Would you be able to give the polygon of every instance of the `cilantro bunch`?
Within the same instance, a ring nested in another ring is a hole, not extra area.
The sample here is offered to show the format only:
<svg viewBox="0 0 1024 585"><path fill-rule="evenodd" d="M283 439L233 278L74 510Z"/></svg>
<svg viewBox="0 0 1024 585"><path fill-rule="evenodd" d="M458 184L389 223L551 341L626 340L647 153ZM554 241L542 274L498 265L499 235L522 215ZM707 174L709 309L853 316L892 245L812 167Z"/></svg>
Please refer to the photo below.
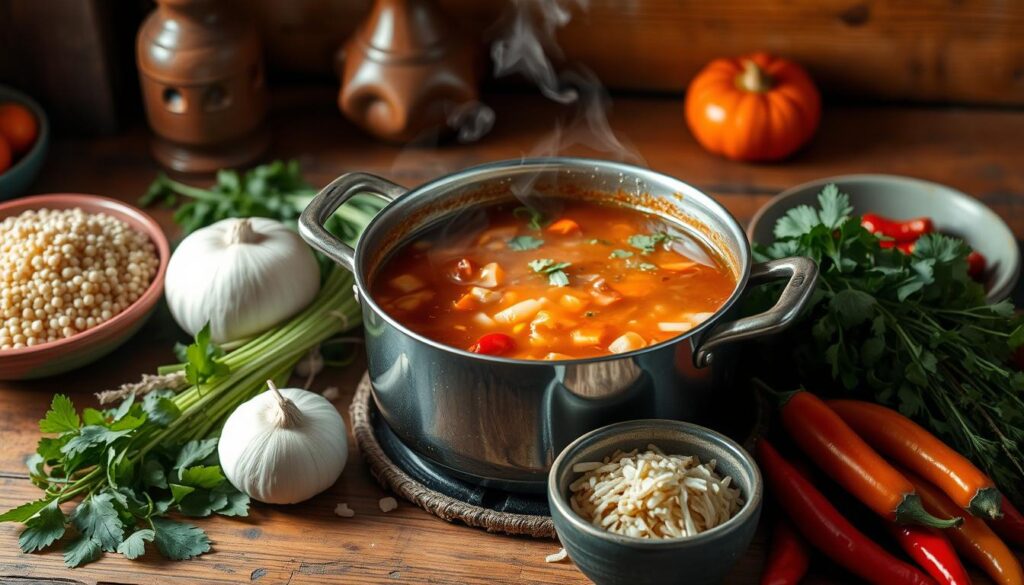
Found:
<svg viewBox="0 0 1024 585"><path fill-rule="evenodd" d="M755 259L766 260L796 255L810 256L820 265L819 285L799 324L786 333L786 359L796 359L801 383L818 393L870 399L894 408L930 429L985 470L1008 496L1020 502L1024 496L1024 374L1008 367L1012 351L1024 343L1024 325L1010 302L987 304L983 287L968 277L966 259L971 250L960 240L938 234L927 234L918 240L911 254L880 247L881 239L861 226L859 218L853 217L848 197L831 184L819 194L819 209L803 206L790 210L775 226L776 241L771 246L755 246ZM761 310L777 298L779 284L755 292L754 303Z"/></svg>
<svg viewBox="0 0 1024 585"><path fill-rule="evenodd" d="M66 566L73 567L95 560L104 552L117 552L132 560L144 554L147 542L152 542L164 557L174 560L189 559L210 550L210 541L202 530L190 524L165 518L170 513L201 518L215 513L227 516L246 516L250 499L229 483L216 462L217 437L197 437L202 426L188 422L188 404L169 390L154 390L138 401L133 393L116 408L101 410L86 408L79 413L67 396L55 394L50 409L39 423L40 431L50 435L39 440L37 452L27 462L32 482L45 491L43 497L0 515L0 521L21 521L27 526L18 539L23 552L41 551L67 536L63 549ZM185 366L191 383L204 383L211 377L200 372L203 368L226 376L226 365L218 363L212 368L208 329L204 329L186 351L193 360ZM61 510L60 503L82 495L83 501L68 515Z"/></svg>

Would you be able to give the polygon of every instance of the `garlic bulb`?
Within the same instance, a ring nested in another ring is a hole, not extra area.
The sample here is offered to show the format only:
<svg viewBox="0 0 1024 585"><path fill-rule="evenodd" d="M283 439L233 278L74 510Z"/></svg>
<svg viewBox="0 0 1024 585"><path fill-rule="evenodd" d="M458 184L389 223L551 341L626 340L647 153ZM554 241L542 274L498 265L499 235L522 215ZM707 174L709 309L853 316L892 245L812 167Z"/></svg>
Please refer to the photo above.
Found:
<svg viewBox="0 0 1024 585"><path fill-rule="evenodd" d="M226 219L192 233L182 241L170 259L165 280L165 294L171 313L179 325L193 336L209 321L212 340L217 343L237 341L260 333L301 311L313 300L320 287L319 266L312 251L293 230L274 220L262 218Z"/></svg>
<svg viewBox="0 0 1024 585"><path fill-rule="evenodd" d="M230 416L223 427L218 447L220 463L227 479L238 489L258 501L275 504L289 504L304 501L330 487L340 475L347 460L347 435L344 421L333 405L319 394L296 388L277 389L273 382L267 381L271 391L264 392L239 406Z"/></svg>

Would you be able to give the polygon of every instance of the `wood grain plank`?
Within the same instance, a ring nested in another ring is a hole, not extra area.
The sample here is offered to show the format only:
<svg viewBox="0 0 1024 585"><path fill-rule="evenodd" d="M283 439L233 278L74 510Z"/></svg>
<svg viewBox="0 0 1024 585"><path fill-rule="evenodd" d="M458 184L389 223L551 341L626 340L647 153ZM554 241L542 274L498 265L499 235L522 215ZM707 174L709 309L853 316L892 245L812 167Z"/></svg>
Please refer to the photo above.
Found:
<svg viewBox="0 0 1024 585"><path fill-rule="evenodd" d="M573 14L570 22L557 36L566 61L580 63L595 71L604 84L617 89L682 92L694 74L711 59L760 51L773 51L806 64L824 91L835 96L950 103L1024 104L1024 3L993 0L937 0L929 2L906 2L898 0L722 0L592 0L588 2L561 2ZM369 4L363 0L342 3L319 0L299 0L286 3L258 0L255 4L272 64L287 71L333 77L336 50L363 18ZM457 22L487 43L500 28L499 18L511 3L501 0L445 0L440 3Z"/></svg>

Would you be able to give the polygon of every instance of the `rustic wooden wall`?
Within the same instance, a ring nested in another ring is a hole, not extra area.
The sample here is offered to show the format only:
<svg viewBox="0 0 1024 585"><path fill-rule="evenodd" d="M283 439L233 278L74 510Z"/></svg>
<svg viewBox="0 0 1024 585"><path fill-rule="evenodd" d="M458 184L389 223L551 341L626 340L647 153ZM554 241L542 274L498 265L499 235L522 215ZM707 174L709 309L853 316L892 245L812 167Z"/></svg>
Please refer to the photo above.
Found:
<svg viewBox="0 0 1024 585"><path fill-rule="evenodd" d="M691 76L710 58L766 49L797 59L808 66L823 88L834 97L908 101L1024 105L1024 0L590 0L588 10L579 10L580 0L562 2L576 6L576 17L559 35L567 57L590 66L607 85L619 89L682 92ZM257 0L250 2L265 31L271 62L287 71L330 76L335 48L356 27L370 0L289 0ZM443 5L472 31L487 31L511 0L440 0Z"/></svg>

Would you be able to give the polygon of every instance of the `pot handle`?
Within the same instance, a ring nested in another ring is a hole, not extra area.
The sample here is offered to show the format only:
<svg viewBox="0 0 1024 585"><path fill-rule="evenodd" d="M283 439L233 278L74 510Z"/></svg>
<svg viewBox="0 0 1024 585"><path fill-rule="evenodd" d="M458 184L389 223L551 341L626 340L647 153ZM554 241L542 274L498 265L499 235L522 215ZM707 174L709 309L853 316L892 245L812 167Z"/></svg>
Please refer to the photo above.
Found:
<svg viewBox="0 0 1024 585"><path fill-rule="evenodd" d="M355 251L326 229L324 225L334 212L351 197L358 194L369 194L389 202L406 192L405 188L375 175L355 172L342 175L323 188L307 206L300 216L298 224L300 236L310 245L350 271L355 272Z"/></svg>
<svg viewBox="0 0 1024 585"><path fill-rule="evenodd" d="M713 350L718 346L778 332L786 328L798 315L808 301L815 288L818 276L817 264L810 257L790 257L752 265L748 285L758 284L788 276L788 284L782 291L776 304L765 312L733 321L716 325L697 345L694 357L696 367L705 367L711 363Z"/></svg>

